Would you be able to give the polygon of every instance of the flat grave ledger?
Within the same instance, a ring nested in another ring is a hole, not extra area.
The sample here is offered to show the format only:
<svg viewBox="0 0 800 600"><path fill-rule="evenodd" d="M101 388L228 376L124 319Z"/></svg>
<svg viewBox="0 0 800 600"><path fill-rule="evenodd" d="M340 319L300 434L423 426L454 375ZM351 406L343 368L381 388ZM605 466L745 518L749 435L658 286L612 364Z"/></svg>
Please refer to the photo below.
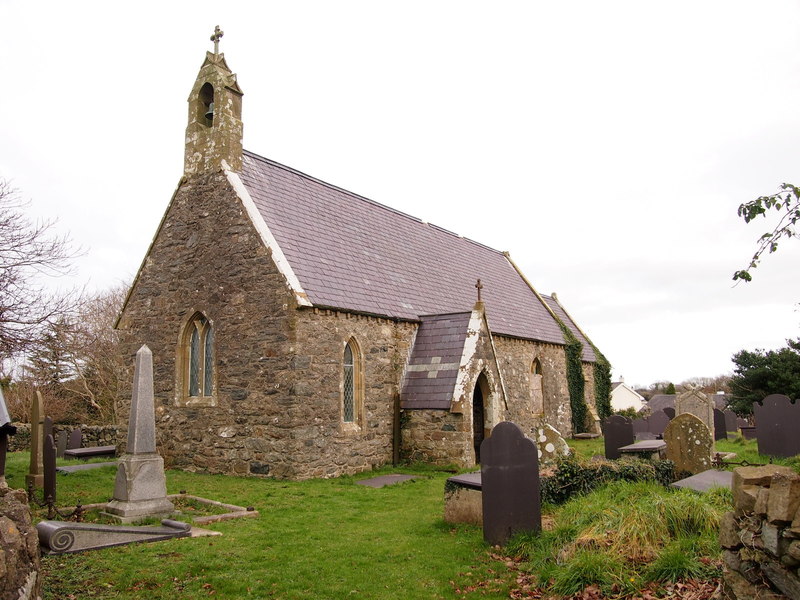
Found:
<svg viewBox="0 0 800 600"><path fill-rule="evenodd" d="M618 451L622 454L627 454L642 455L644 458L655 459L664 457L667 446L666 441L654 439L655 440L643 440L618 448Z"/></svg>

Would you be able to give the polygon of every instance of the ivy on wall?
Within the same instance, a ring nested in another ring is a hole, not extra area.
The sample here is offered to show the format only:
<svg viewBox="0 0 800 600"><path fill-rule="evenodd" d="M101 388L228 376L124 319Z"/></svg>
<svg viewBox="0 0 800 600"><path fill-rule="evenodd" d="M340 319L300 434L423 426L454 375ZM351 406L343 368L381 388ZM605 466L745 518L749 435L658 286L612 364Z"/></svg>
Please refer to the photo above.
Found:
<svg viewBox="0 0 800 600"><path fill-rule="evenodd" d="M598 415L601 421L612 414L611 399L611 366L609 362L601 352L592 344L597 360L594 364L594 378L595 400Z"/></svg>
<svg viewBox="0 0 800 600"><path fill-rule="evenodd" d="M567 373L567 381L570 400L572 429L574 433L584 432L586 428L586 418L588 409L584 395L584 380L582 366L582 345L569 328L559 320L558 322L564 336Z"/></svg>

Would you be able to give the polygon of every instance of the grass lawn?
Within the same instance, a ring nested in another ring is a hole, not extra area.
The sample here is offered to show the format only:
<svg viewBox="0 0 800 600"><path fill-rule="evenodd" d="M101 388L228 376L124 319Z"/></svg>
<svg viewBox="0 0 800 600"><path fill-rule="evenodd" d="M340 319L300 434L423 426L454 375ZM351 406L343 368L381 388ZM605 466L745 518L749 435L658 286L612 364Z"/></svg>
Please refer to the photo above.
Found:
<svg viewBox="0 0 800 600"><path fill-rule="evenodd" d="M274 598L292 599L389 598L415 599L506 598L518 587L521 566L537 580L544 574L558 575L560 566L544 556L569 550L579 558L574 567L590 573L608 571L610 558L587 552L595 545L602 548L611 541L593 537L589 522L578 527L579 515L597 514L599 518L609 518L608 505L633 506L633 501L618 490L570 506L546 508L556 528L539 541L524 540L518 554L526 560L516 565L483 543L481 528L466 525L452 526L443 521L443 489L449 473L422 466L383 470L354 477L296 482L167 471L168 493L184 491L197 496L258 509L258 518L228 521L207 526L224 535L119 547L81 554L44 557L45 600L117 599ZM108 501L113 492L116 467L104 468L58 476L58 505L65 506ZM403 472L419 476L416 480L376 490L356 484L357 480L388 472ZM757 454L756 442L728 441L716 444L719 450L738 452L738 460L767 463L768 459ZM28 453L13 453L8 456L7 480L12 487L24 487ZM603 439L569 441L577 455L586 458L603 453ZM697 545L691 540L675 540L668 550L679 563L692 555L685 544ZM648 574L636 569L624 579L641 584ZM644 501L645 511L634 518L639 524L653 521L646 511L653 501ZM622 526L605 524L601 531ZM702 548L702 556L709 556L709 547ZM796 460L780 461L798 467Z"/></svg>
<svg viewBox="0 0 800 600"><path fill-rule="evenodd" d="M294 482L167 471L168 494L184 490L194 495L258 509L260 517L222 522L207 527L224 535L119 547L84 553L44 558L46 600L101 598L193 599L202 597L231 598L339 599L344 598L507 598L513 578L500 558L493 558L479 527L447 525L442 519L444 481L452 474L420 467L399 470L420 476L416 480L376 490L354 483L358 480L388 471L334 479ZM58 476L58 505L107 501L112 493L116 469L112 467ZM28 453L10 453L6 474L11 487L24 487Z"/></svg>

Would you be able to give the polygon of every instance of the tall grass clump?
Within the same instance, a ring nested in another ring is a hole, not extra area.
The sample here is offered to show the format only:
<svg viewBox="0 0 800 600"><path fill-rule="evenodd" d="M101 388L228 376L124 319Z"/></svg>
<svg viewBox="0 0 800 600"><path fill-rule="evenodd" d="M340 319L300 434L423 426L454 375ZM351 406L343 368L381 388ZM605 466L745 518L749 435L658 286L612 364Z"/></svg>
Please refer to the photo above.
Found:
<svg viewBox="0 0 800 600"><path fill-rule="evenodd" d="M686 490L671 490L653 482L622 482L618 481L582 496L575 497L556 510L554 528L538 536L524 535L514 537L507 549L510 553L523 558L528 570L535 575L539 586L555 594L568 595L577 593L588 585L597 585L606 592L617 592L630 589L632 583L664 582L705 575L713 576L717 571L719 549L717 539L720 518L731 506L730 491L723 490L700 494Z"/></svg>

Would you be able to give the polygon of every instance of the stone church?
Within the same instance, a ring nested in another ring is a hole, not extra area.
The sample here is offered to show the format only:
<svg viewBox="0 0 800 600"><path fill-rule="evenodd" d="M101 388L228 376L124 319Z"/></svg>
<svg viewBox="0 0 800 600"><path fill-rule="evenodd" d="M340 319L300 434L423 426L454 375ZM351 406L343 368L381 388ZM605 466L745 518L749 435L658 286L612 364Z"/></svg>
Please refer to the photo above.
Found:
<svg viewBox="0 0 800 600"><path fill-rule="evenodd" d="M568 437L573 431L567 352L568 340L579 341L581 384L587 429L595 426L596 367L602 357L554 296L540 295L507 255L248 151L242 147L242 90L215 43L215 52L208 52L189 96L184 171L116 322L126 362L132 365L136 349L147 343L153 354L159 451L173 467L219 473L265 475L284 478L326 477L366 470L400 457L469 467L479 461L480 442L499 421L512 420L528 431L547 423ZM121 392L118 415L124 427L129 411L130 389Z"/></svg>

